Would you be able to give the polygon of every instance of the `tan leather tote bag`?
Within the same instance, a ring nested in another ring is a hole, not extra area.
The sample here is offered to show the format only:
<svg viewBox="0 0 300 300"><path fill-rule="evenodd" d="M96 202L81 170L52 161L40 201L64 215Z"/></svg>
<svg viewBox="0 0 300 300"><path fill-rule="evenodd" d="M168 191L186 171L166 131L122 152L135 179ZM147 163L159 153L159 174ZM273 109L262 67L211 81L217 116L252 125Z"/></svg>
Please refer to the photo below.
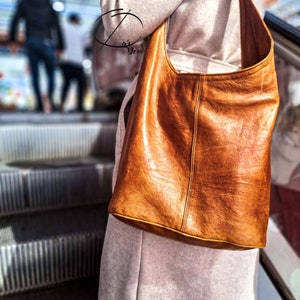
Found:
<svg viewBox="0 0 300 300"><path fill-rule="evenodd" d="M150 39L140 73L128 120L116 184L108 212L126 223L156 234L196 245L235 250L254 248L265 247L269 210L270 180L270 143L279 103L276 75L274 66L273 41L251 0L240 0L242 68L231 73L215 74L189 73L180 73L176 71L168 57L166 49L166 21L155 31Z"/></svg>

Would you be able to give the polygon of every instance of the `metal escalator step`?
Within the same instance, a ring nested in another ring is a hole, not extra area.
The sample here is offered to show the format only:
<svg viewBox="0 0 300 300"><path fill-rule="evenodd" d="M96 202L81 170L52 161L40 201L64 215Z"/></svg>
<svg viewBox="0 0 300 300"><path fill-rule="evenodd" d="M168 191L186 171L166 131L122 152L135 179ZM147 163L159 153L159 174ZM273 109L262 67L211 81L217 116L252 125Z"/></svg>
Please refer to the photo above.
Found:
<svg viewBox="0 0 300 300"><path fill-rule="evenodd" d="M104 203L109 201L112 187L111 183L112 179L113 161L109 159L86 158L81 160L75 159L44 161L33 161L14 162L0 168L0 216L12 214L64 207L97 203Z"/></svg>
<svg viewBox="0 0 300 300"><path fill-rule="evenodd" d="M0 160L5 161L28 160L56 159L63 158L80 158L92 156L100 157L101 156L113 156L115 145L116 123L96 123L62 124L52 124L48 125L42 124L3 125L0 126Z"/></svg>
<svg viewBox="0 0 300 300"><path fill-rule="evenodd" d="M7 124L30 124L28 123L37 124L45 124L72 123L99 122L103 123L108 122L117 122L118 114L117 112L96 112L74 113L53 113L49 114L30 112L9 112L0 114L0 125Z"/></svg>
<svg viewBox="0 0 300 300"><path fill-rule="evenodd" d="M21 173L11 172L0 173L0 215L11 212L15 212L23 210L25 207L25 200L23 182Z"/></svg>
<svg viewBox="0 0 300 300"><path fill-rule="evenodd" d="M98 206L64 210L65 211L54 211L41 214L23 215L24 216L0 218L0 297L6 295L46 287L81 278L85 278L97 275L99 271L100 258L105 229L107 220L107 206Z"/></svg>

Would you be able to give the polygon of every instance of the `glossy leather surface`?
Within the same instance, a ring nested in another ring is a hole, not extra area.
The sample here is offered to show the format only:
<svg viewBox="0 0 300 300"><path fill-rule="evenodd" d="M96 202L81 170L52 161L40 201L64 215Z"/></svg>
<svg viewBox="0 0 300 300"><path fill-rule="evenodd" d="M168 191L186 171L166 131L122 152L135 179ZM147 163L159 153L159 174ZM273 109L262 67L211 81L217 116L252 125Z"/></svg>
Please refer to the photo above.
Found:
<svg viewBox="0 0 300 300"><path fill-rule="evenodd" d="M151 232L193 244L216 248L235 249L261 248L265 246L269 211L270 183L270 144L278 108L279 100L274 63L273 44L269 33L250 0L240 0L241 22L242 69L231 73L218 74L184 73L177 72L167 57L166 46L166 23L162 24L151 37L140 73L139 80L129 116L116 185L109 207L109 212L125 222Z"/></svg>

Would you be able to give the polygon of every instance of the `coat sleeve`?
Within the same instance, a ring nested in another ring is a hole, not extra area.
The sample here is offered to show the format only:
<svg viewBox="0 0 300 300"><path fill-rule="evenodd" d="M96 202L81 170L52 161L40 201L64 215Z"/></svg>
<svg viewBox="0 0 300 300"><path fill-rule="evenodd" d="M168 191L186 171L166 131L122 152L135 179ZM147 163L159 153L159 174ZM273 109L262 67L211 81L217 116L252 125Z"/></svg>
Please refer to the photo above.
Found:
<svg viewBox="0 0 300 300"><path fill-rule="evenodd" d="M9 31L9 41L16 41L16 36L18 29L19 22L23 17L24 19L24 11L23 2L19 3L21 4L18 4L17 8L11 20Z"/></svg>
<svg viewBox="0 0 300 300"><path fill-rule="evenodd" d="M56 29L57 39L57 49L61 51L64 50L65 46L62 30L59 18L56 12L53 9L53 26L55 31Z"/></svg>
<svg viewBox="0 0 300 300"><path fill-rule="evenodd" d="M117 45L122 45L122 43L141 41L150 34L167 18L172 14L177 7L181 4L183 0L150 0L141 1L133 0L102 0L101 4L102 20L110 43Z"/></svg>

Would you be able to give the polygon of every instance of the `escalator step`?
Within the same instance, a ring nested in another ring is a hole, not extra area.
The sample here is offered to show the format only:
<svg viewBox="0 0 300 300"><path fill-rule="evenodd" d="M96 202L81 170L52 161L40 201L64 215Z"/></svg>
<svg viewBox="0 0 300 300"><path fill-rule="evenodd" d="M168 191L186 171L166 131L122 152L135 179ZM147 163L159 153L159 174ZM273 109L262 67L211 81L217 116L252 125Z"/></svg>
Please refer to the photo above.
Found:
<svg viewBox="0 0 300 300"><path fill-rule="evenodd" d="M113 156L115 144L116 123L83 123L79 124L50 124L52 125L39 124L5 125L0 125L0 161L7 161L38 160L47 159L72 158L82 158L92 156L98 157L105 156Z"/></svg>
<svg viewBox="0 0 300 300"><path fill-rule="evenodd" d="M101 159L89 158L91 159L73 160L60 160L33 162L29 161L25 162L16 162L4 168L0 169L0 216L32 211L79 205L84 205L94 203L108 202L111 195L111 184L113 165L112 159Z"/></svg>
<svg viewBox="0 0 300 300"><path fill-rule="evenodd" d="M86 278L97 275L99 271L100 258L105 229L107 220L107 206L99 206L71 209L63 211L54 211L41 214L34 214L0 219L0 296L12 294L34 289L38 289L73 280L82 278Z"/></svg>
<svg viewBox="0 0 300 300"><path fill-rule="evenodd" d="M96 122L98 123L117 122L118 114L117 112L101 112L69 113L56 113L56 112L49 114L40 113L32 112L8 112L0 114L0 125L7 124L53 124L76 123Z"/></svg>

